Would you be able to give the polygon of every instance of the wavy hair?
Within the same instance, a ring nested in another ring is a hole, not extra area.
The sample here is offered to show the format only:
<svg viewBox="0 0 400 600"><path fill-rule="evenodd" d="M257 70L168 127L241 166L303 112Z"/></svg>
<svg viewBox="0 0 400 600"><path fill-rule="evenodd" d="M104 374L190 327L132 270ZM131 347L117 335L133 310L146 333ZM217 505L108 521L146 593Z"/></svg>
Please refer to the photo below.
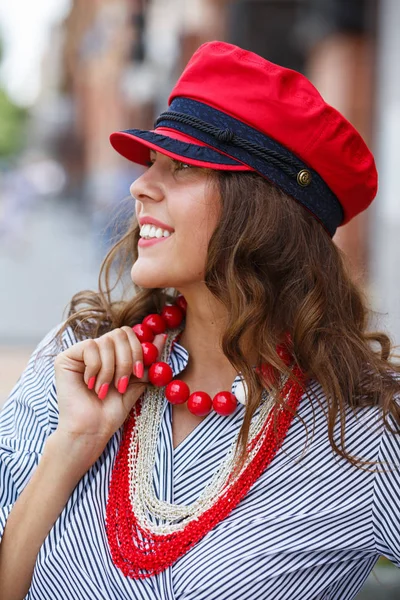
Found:
<svg viewBox="0 0 400 600"><path fill-rule="evenodd" d="M368 462L350 454L346 447L346 421L349 409L354 412L360 407L377 406L381 408L384 425L393 432L400 433L400 406L394 397L400 393L399 368L391 356L392 347L389 337L383 332L368 331L370 312L363 294L348 273L342 253L314 217L290 197L257 174L245 172L210 171L212 183L216 183L220 198L219 222L209 242L204 282L212 294L227 308L228 322L221 340L222 351L237 371L242 373L248 386L248 400L238 442L240 465L245 460L251 419L260 403L264 389L272 393L276 403L284 402L275 386L262 381L247 362L245 340L250 339L259 356L259 363L270 363L277 375L290 373L276 352L276 347L288 332L291 337L291 351L295 361L309 379L317 380L324 392L324 403L329 441L335 453L361 468ZM81 291L72 298L67 318L58 335L71 325L78 339L95 338L112 329L141 322L147 314L160 311L166 302L173 302L178 292L170 289L143 289L129 282L130 297L113 301L112 293L123 281L137 257L138 224L134 216L127 225L127 230L107 254L100 269L98 291ZM111 273L116 272L116 283L111 287ZM310 402L319 401L308 392ZM334 435L338 423L340 436Z"/></svg>

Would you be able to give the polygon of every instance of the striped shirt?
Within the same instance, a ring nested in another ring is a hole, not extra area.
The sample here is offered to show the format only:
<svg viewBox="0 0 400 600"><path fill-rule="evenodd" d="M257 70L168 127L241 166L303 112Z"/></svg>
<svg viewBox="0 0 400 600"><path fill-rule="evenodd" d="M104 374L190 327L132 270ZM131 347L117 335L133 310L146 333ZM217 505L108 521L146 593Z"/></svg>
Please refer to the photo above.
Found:
<svg viewBox="0 0 400 600"><path fill-rule="evenodd" d="M121 429L114 434L100 457L79 482L40 549L27 598L31 600L211 600L254 600L349 600L355 597L381 553L400 567L400 439L381 428L378 409L362 409L357 418L349 413L347 429L347 449L354 454L370 460L380 459L396 466L373 473L358 469L332 452L327 435L326 419L318 402L303 397L297 418L293 422L283 446L269 466L234 510L189 551L162 573L140 580L127 579L111 561L105 529L105 510L113 464L121 439ZM54 374L54 358L43 356L35 362L38 351L53 338L56 327L40 343L11 393L0 415L0 539L13 504L38 465L47 436L57 428L58 413ZM153 475L156 494L161 499L179 504L194 502L225 455L242 422L244 409L241 404L229 418L211 412L174 450L173 446L171 405L166 401L158 440L157 459ZM187 366L188 353L176 342L169 358L175 376ZM69 328L63 335L64 349L77 341ZM310 383L310 389L323 406L324 395L316 383ZM306 443L305 423L310 433Z"/></svg>

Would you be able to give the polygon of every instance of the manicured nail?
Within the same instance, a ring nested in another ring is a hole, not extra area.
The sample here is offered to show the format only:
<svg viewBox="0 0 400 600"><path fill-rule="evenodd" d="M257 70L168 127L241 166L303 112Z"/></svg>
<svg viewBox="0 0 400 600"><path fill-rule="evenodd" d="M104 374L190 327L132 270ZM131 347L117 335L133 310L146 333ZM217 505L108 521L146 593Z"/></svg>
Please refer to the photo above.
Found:
<svg viewBox="0 0 400 600"><path fill-rule="evenodd" d="M96 376L92 376L89 380L87 386L88 384L88 389L91 390L94 388L95 384Z"/></svg>
<svg viewBox="0 0 400 600"><path fill-rule="evenodd" d="M102 400L106 397L108 391L109 385L108 383L105 383L101 385L98 395L98 398Z"/></svg>
<svg viewBox="0 0 400 600"><path fill-rule="evenodd" d="M163 336L163 342L165 342L168 336L168 334L162 334Z"/></svg>
<svg viewBox="0 0 400 600"><path fill-rule="evenodd" d="M141 378L143 377L144 373L144 367L142 362L141 361L137 361L135 364L134 369L134 373L136 377Z"/></svg>
<svg viewBox="0 0 400 600"><path fill-rule="evenodd" d="M119 393L123 395L126 391L128 385L129 379L127 376L123 376L125 377L120 378L118 382L117 388Z"/></svg>

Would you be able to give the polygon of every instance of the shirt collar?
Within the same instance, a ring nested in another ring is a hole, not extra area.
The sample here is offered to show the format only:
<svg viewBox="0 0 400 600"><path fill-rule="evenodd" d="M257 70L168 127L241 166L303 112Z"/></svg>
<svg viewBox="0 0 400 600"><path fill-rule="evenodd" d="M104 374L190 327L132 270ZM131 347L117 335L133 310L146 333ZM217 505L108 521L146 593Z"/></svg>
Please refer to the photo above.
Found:
<svg viewBox="0 0 400 600"><path fill-rule="evenodd" d="M189 354L187 350L176 341L174 341L172 345L171 352L168 361L173 373L173 377L176 377L178 375L187 367L189 359ZM239 373L237 374L231 388L231 392L234 394L237 386L241 378Z"/></svg>

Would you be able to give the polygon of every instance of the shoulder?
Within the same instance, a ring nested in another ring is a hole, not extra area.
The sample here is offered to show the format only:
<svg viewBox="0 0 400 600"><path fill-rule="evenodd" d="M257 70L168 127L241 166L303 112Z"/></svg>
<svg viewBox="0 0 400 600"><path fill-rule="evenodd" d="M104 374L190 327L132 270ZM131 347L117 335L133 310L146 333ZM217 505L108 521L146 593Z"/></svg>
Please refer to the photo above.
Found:
<svg viewBox="0 0 400 600"><path fill-rule="evenodd" d="M63 331L61 331L65 324L65 320L49 330L39 342L33 351L30 357L26 368L22 376L26 376L29 374L41 373L50 370L54 367L54 361L57 355L72 345L77 341L73 332L72 328L68 327Z"/></svg>
<svg viewBox="0 0 400 600"><path fill-rule="evenodd" d="M89 337L84 335L77 336L74 329L71 325L65 326L66 320L51 328L38 344L31 356L30 362L35 358L35 364L39 364L42 368L45 364L51 364L59 353L67 349L80 341Z"/></svg>
<svg viewBox="0 0 400 600"><path fill-rule="evenodd" d="M59 334L66 321L60 323L47 332L34 349L25 368L13 388L3 408L4 411L13 404L14 408L25 406L39 410L43 409L52 390L55 397L55 388L54 363L56 356L77 341L72 329L67 327L59 336Z"/></svg>
<svg viewBox="0 0 400 600"><path fill-rule="evenodd" d="M0 446L3 451L23 451L27 449L33 452L40 452L47 434L56 427L58 416L57 395L56 395L54 362L56 355L73 342L73 332L65 331L62 336L58 337L58 333L64 324L60 323L49 331L40 341L32 353L25 368L18 379L5 402L0 415Z"/></svg>
<svg viewBox="0 0 400 600"><path fill-rule="evenodd" d="M345 448L346 453L363 461L376 461L381 448L382 440L387 430L385 423L382 407L378 406L366 406L355 408L347 406L334 411L333 402L328 400L321 385L314 380L310 380L302 398L298 412L298 419L295 420L294 427L300 438L306 437L310 443L314 442L318 448L325 447L332 456L336 455L331 442L335 443L340 448ZM334 425L331 419L334 414Z"/></svg>

